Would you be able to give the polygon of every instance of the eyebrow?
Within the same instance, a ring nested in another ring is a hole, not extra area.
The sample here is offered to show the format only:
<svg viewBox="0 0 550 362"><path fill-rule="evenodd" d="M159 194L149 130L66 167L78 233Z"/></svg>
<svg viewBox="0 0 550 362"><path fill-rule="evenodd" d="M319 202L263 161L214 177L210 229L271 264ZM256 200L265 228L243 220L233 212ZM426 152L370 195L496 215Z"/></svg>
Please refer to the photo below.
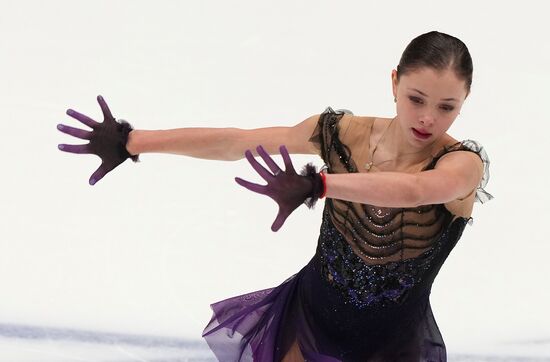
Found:
<svg viewBox="0 0 550 362"><path fill-rule="evenodd" d="M422 95L427 97L427 94L426 94L419 90L414 88L409 88L409 89L417 92L421 94ZM444 98L443 100L443 98L440 100L447 101L457 101L457 99L453 98Z"/></svg>

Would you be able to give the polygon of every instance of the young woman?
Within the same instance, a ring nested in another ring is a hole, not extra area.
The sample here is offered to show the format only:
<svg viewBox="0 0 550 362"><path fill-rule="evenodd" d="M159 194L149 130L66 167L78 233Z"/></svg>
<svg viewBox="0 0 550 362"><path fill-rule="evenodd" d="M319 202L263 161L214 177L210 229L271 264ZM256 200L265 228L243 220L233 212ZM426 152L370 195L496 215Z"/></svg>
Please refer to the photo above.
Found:
<svg viewBox="0 0 550 362"><path fill-rule="evenodd" d="M102 157L102 164L89 180L92 185L130 156L136 162L138 154L145 152L173 153L206 159L237 160L245 156L268 185L259 185L237 178L239 185L272 198L279 204L279 212L272 226L276 232L292 212L303 203L311 208L319 198L326 197L317 248L309 263L279 286L235 297L212 304L213 316L202 334L218 359L226 361L446 361L445 345L431 310L429 298L432 284L439 270L470 221L474 201L485 202L493 197L483 189L489 178L489 161L480 143L470 140L458 141L446 133L456 118L470 91L473 67L467 47L458 38L434 31L419 36L411 41L391 75L396 114L393 118L357 116L346 110L335 111L330 107L292 127L275 127L246 130L234 128L187 128L163 131L133 130L127 122L115 122L103 98L97 97L106 119L101 124L71 109L66 113L94 129L90 132L58 124L62 132L91 141L85 145L58 145L62 150L75 153L93 153ZM297 174L288 153L319 154L326 165L320 173L309 163ZM279 153L284 157L284 171L268 155ZM250 149L255 149L265 162L269 170L259 164Z"/></svg>

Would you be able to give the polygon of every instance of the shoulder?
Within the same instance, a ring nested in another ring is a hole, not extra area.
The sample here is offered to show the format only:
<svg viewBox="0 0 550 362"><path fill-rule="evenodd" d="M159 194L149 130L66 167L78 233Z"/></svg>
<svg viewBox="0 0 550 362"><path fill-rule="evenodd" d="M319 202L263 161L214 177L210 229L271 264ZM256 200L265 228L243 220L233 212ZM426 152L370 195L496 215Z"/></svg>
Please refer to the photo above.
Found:
<svg viewBox="0 0 550 362"><path fill-rule="evenodd" d="M436 162L434 168L441 169L454 169L455 171L462 172L466 171L471 174L479 182L483 176L484 172L484 163L478 152L469 147L464 143L467 141L459 141L447 134L444 135L440 144L439 151L434 155Z"/></svg>
<svg viewBox="0 0 550 362"><path fill-rule="evenodd" d="M370 129L370 127L378 117L373 116L357 115L346 109L337 109L335 110L331 107L327 107L324 112L320 114L319 123L328 127L332 127L338 130L341 137L351 129L358 131L362 129Z"/></svg>
<svg viewBox="0 0 550 362"><path fill-rule="evenodd" d="M484 170L483 169L483 163L480 157L476 153L466 150L458 150L446 153L440 157L435 167L439 168L443 167L447 165L460 166L469 166L474 167L480 171Z"/></svg>
<svg viewBox="0 0 550 362"><path fill-rule="evenodd" d="M328 105L321 114L316 116L323 118L328 118L335 119L339 120L339 124L352 122L357 123L373 123L376 119L376 123L381 122L387 121L387 122L391 121L391 118L386 118L374 116L363 115L359 115L355 114L351 111L346 109L334 109Z"/></svg>
<svg viewBox="0 0 550 362"><path fill-rule="evenodd" d="M369 126L374 123L379 118L375 116L355 115L349 114L345 114L342 118L340 122L343 125L348 125L353 124L359 126Z"/></svg>

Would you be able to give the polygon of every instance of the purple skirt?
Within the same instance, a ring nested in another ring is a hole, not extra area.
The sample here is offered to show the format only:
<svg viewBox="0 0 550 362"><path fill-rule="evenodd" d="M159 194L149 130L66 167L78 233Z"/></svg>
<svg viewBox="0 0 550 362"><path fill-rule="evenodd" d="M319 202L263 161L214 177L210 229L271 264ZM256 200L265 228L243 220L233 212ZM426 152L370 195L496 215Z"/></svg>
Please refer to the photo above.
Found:
<svg viewBox="0 0 550 362"><path fill-rule="evenodd" d="M430 288L413 290L406 303L358 309L322 277L319 257L316 253L309 263L297 273L276 287L241 295L212 304L213 316L202 335L219 361L256 361L267 362L283 360L292 346L298 344L303 360L325 362L352 361L446 361L445 345L433 316L429 301Z"/></svg>

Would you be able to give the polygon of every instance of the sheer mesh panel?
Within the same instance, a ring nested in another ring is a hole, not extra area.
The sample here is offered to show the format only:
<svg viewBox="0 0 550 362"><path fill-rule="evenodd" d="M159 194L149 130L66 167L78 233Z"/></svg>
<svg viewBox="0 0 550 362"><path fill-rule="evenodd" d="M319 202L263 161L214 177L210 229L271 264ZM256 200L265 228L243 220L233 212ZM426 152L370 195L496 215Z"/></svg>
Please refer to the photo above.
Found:
<svg viewBox="0 0 550 362"><path fill-rule="evenodd" d="M334 225L344 237L353 250L365 263L372 265L418 257L430 249L453 219L453 215L442 205L425 205L414 208L387 208L335 199L327 199L329 213ZM362 122L355 120L348 112L334 111L331 107L327 107L320 117L317 125L309 141L313 143L326 165L328 173L358 173L356 161L352 156L351 148L356 152L358 160L370 153L368 144L372 127L373 118ZM484 178L477 189L476 201L485 202L493 197L483 189L488 180L488 160L481 146L476 141L469 140L443 147L426 160L423 170L432 169L440 157L449 152L463 150L475 152L482 158L485 166Z"/></svg>

